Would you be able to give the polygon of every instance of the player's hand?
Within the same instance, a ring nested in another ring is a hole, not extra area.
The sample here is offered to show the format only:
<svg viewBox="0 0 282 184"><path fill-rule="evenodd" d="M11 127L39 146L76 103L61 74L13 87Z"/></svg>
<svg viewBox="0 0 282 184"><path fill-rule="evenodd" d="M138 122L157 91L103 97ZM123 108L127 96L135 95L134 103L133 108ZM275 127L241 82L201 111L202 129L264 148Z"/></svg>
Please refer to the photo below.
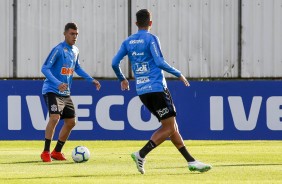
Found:
<svg viewBox="0 0 282 184"><path fill-rule="evenodd" d="M126 90L130 90L129 85L129 83L127 79L123 79L125 80L121 81L121 89L122 91Z"/></svg>
<svg viewBox="0 0 282 184"><path fill-rule="evenodd" d="M98 90L99 91L101 87L101 84L99 83L100 82L95 79L92 81L95 86L96 86L96 90Z"/></svg>
<svg viewBox="0 0 282 184"><path fill-rule="evenodd" d="M181 80L184 84L184 85L188 87L189 85L190 87L190 85L187 79L181 74L181 77L180 75L179 80Z"/></svg>
<svg viewBox="0 0 282 184"><path fill-rule="evenodd" d="M59 91L62 92L68 89L68 84L64 83L61 83L58 87Z"/></svg>

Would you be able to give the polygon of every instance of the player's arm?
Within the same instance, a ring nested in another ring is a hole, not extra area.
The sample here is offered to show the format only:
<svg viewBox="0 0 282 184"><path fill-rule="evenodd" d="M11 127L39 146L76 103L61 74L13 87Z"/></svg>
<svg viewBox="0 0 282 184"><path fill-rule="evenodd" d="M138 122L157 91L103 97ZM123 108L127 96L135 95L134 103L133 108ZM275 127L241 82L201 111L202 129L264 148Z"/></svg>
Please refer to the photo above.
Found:
<svg viewBox="0 0 282 184"><path fill-rule="evenodd" d="M190 86L190 84L186 78L181 74L180 77L177 78L183 82L185 86Z"/></svg>
<svg viewBox="0 0 282 184"><path fill-rule="evenodd" d="M60 85L63 84L63 83L56 78L52 73L51 70L50 70L57 60L59 58L60 54L61 54L59 49L53 49L50 53L43 65L41 69L41 71L45 76L45 77L53 83L59 88Z"/></svg>
<svg viewBox="0 0 282 184"><path fill-rule="evenodd" d="M112 61L112 67L119 81L121 81L121 90L129 90L129 84L120 67L120 64L123 58L127 53L127 51L124 41L116 55L114 57Z"/></svg>
<svg viewBox="0 0 282 184"><path fill-rule="evenodd" d="M157 66L158 67L167 72L172 74L177 77L180 77L181 73L180 71L171 66L164 60L163 55L160 48L160 44L158 38L156 37L152 37L152 39L150 43L150 50L152 55L154 59L154 61Z"/></svg>
<svg viewBox="0 0 282 184"><path fill-rule="evenodd" d="M97 80L92 77L87 73L86 73L80 65L79 58L79 57L78 55L75 67L75 71L76 73L87 81L93 83L96 87L96 88L98 91L101 87L101 85L98 80Z"/></svg>
<svg viewBox="0 0 282 184"><path fill-rule="evenodd" d="M157 37L152 37L152 39L150 43L150 50L152 55L154 59L154 61L157 66L158 67L167 72L170 73L175 76L184 83L185 86L189 86L190 85L186 78L182 75L180 71L175 68L171 66L164 60L161 50L160 43Z"/></svg>

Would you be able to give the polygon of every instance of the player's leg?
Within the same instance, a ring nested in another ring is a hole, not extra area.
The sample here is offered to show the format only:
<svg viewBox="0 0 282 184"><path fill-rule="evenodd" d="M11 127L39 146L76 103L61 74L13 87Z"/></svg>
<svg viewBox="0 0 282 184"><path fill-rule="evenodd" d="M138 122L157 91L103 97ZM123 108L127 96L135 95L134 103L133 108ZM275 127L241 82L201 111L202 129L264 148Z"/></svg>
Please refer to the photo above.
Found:
<svg viewBox="0 0 282 184"><path fill-rule="evenodd" d="M175 123L175 126L176 130L170 137L171 141L183 156L187 161L187 162L191 162L196 160L190 155L190 154L186 148L186 147L183 140L181 135L180 135L177 123Z"/></svg>
<svg viewBox="0 0 282 184"><path fill-rule="evenodd" d="M151 138L143 148L137 152L133 153L132 154L131 156L136 163L137 168L140 173L143 174L145 173L144 167L145 161L145 156L151 151L166 140L170 135L174 133L175 129L174 125L174 117L169 117L169 118L162 120L161 121L162 125L158 130L154 132Z"/></svg>
<svg viewBox="0 0 282 184"><path fill-rule="evenodd" d="M63 107L61 107L62 103L57 99L57 95L53 93L48 93L44 95L44 99L47 107L49 111L49 120L46 127L45 132L45 138L44 149L41 155L41 159L45 162L51 162L50 146L52 141L55 129L60 119L60 112Z"/></svg>
<svg viewBox="0 0 282 184"><path fill-rule="evenodd" d="M66 142L72 130L76 124L76 122L75 118L65 118L64 120L64 124L61 129L59 135L59 140L63 142ZM56 150L59 151L61 150Z"/></svg>
<svg viewBox="0 0 282 184"><path fill-rule="evenodd" d="M174 121L175 117L169 117L169 118L162 120L161 121L162 126L156 131L153 134L151 138L151 139L156 145L157 146L164 142L167 138L174 134L176 130L176 127L174 125Z"/></svg>
<svg viewBox="0 0 282 184"><path fill-rule="evenodd" d="M50 148L51 142L53 138L55 128L57 125L60 119L60 115L58 114L51 114L49 118L49 121L46 127L45 134L45 138L44 149L42 153L41 154L41 158L43 162L49 162L53 161L51 159Z"/></svg>
<svg viewBox="0 0 282 184"><path fill-rule="evenodd" d="M56 145L54 149L51 154L51 157L56 160L66 160L65 156L64 155L61 151L71 132L76 123L75 116L75 109L72 101L70 97L63 97L62 100L63 100L65 105L63 110L61 118L64 119L64 124L61 129L59 133L59 137Z"/></svg>
<svg viewBox="0 0 282 184"><path fill-rule="evenodd" d="M174 117L176 114L174 108L171 103L170 104L171 100L168 96L170 94L165 91L164 92L148 93L149 94L139 95L140 99L144 105L148 108L151 113L156 116L161 123L162 125L158 130L153 133L150 140L146 143L144 147L137 152L136 152L131 155L136 164L138 171L142 173L143 174L145 173L144 166L145 160L145 156L151 151L163 142L171 135L176 131L174 124Z"/></svg>
<svg viewBox="0 0 282 184"><path fill-rule="evenodd" d="M194 159L190 153L188 151L185 145L181 135L179 132L177 123L175 121L175 124L176 130L174 134L170 136L170 138L172 142L179 151L181 153L188 163L188 167L190 171L194 171L205 172L211 169L212 168L211 165L203 163L199 161Z"/></svg>
<svg viewBox="0 0 282 184"><path fill-rule="evenodd" d="M45 134L45 140L48 140L46 141L45 142L44 151L50 151L50 144L52 140L54 135L55 129L60 119L60 115L58 114L50 114L48 123L46 127Z"/></svg>

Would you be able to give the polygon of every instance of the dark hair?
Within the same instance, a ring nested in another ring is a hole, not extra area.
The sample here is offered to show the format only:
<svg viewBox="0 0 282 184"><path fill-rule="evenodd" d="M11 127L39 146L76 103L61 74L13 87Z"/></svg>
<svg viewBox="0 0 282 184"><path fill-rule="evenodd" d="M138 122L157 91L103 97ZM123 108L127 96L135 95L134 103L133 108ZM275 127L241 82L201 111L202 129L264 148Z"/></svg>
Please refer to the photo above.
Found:
<svg viewBox="0 0 282 184"><path fill-rule="evenodd" d="M146 9L142 9L140 10L136 13L137 25L139 27L148 27L149 25L149 23L151 19L151 13Z"/></svg>
<svg viewBox="0 0 282 184"><path fill-rule="evenodd" d="M65 31L64 29L65 33L68 29L72 29L77 30L78 28L76 24L77 23L70 22L72 23L67 23L65 26Z"/></svg>

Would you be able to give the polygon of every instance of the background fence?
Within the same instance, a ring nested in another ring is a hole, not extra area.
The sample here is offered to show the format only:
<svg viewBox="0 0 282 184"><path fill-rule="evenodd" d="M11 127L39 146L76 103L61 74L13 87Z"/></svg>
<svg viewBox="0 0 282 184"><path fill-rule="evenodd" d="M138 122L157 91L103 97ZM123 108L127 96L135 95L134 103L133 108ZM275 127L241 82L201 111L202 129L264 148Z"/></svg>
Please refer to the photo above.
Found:
<svg viewBox="0 0 282 184"><path fill-rule="evenodd" d="M39 70L51 49L64 39L63 34L64 25L72 20L78 24L80 33L77 45L80 50L80 59L82 64L92 76L104 78L113 78L114 74L111 68L111 62L112 58L119 48L122 41L129 35L137 31L135 24L135 14L137 10L144 8L151 10L153 17L153 26L151 32L159 37L162 45L163 54L169 63L182 71L185 76L191 78L225 78L230 79L247 78L282 78L282 33L282 0L148 0L0 0L0 40L0 54L2 58L0 65L0 78L37 78L44 77ZM129 77L131 72L128 67L128 62L123 62L122 68Z"/></svg>

